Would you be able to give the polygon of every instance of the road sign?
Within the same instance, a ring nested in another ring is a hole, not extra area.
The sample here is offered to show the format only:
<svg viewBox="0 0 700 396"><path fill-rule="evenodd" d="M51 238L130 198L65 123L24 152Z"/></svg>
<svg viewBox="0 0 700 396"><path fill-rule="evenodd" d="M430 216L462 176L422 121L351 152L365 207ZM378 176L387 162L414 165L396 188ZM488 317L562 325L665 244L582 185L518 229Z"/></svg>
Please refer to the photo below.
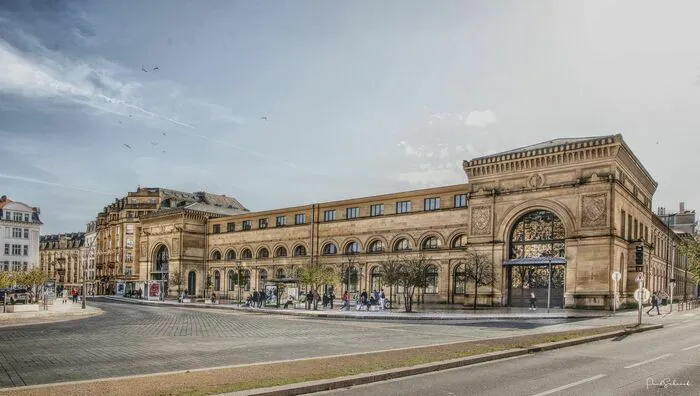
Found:
<svg viewBox="0 0 700 396"><path fill-rule="evenodd" d="M634 291L634 297L636 301L644 303L648 301L650 297L650 293L648 289L644 288L641 288Z"/></svg>
<svg viewBox="0 0 700 396"><path fill-rule="evenodd" d="M636 276L635 281L636 283L643 282L644 280L644 274L643 272L639 272Z"/></svg>
<svg viewBox="0 0 700 396"><path fill-rule="evenodd" d="M612 273L612 280L617 281L619 281L621 278L621 273L617 271L616 271Z"/></svg>

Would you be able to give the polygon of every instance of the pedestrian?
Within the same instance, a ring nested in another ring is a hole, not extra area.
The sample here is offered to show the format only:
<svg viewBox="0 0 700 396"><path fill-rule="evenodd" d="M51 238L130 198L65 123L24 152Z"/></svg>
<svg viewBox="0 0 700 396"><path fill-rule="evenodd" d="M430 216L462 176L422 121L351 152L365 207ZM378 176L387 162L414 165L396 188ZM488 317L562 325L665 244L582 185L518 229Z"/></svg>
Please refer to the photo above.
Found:
<svg viewBox="0 0 700 396"><path fill-rule="evenodd" d="M333 309L335 296L333 292L334 291L330 291L329 298L330 307L331 311Z"/></svg>
<svg viewBox="0 0 700 396"><path fill-rule="evenodd" d="M77 300L78 292L76 288L73 288L71 292L72 298L73 305L77 303Z"/></svg>
<svg viewBox="0 0 700 396"><path fill-rule="evenodd" d="M66 304L67 302L68 297L68 293L67 289L64 288L62 291L62 304Z"/></svg>
<svg viewBox="0 0 700 396"><path fill-rule="evenodd" d="M660 315L659 305L660 299L659 295L658 297L658 292L654 291L651 297L651 305L650 309L646 312L648 314L647 315L651 316L650 311L652 311L655 307L657 311L657 315Z"/></svg>
<svg viewBox="0 0 700 396"><path fill-rule="evenodd" d="M529 306L529 310L536 310L536 297L534 292L532 292L530 293Z"/></svg>
<svg viewBox="0 0 700 396"><path fill-rule="evenodd" d="M383 311L385 307L385 294L383 289L381 289L379 293L379 300L378 298L379 304L379 310L381 310Z"/></svg>
<svg viewBox="0 0 700 396"><path fill-rule="evenodd" d="M345 291L342 297L343 304L341 308L341 311L345 311L349 310L349 296L347 291Z"/></svg>
<svg viewBox="0 0 700 396"><path fill-rule="evenodd" d="M254 308L257 307L257 303L259 298L259 295L256 289L254 289L252 296L252 305Z"/></svg>

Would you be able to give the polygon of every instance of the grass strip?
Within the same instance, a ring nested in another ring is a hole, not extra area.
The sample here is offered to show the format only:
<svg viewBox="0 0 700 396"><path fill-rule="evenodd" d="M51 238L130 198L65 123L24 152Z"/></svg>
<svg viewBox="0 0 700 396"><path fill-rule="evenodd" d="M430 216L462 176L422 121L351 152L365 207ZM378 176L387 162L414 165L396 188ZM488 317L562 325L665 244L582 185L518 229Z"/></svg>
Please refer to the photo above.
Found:
<svg viewBox="0 0 700 396"><path fill-rule="evenodd" d="M256 366L216 369L186 373L172 374L64 385L59 383L49 387L23 390L15 389L11 391L14 396L35 395L113 395L117 396L138 394L178 396L195 396L215 394L335 378L423 364L518 348L526 348L541 344L567 340L621 330L630 327L624 324L606 327L472 341L442 345L328 358L318 358Z"/></svg>

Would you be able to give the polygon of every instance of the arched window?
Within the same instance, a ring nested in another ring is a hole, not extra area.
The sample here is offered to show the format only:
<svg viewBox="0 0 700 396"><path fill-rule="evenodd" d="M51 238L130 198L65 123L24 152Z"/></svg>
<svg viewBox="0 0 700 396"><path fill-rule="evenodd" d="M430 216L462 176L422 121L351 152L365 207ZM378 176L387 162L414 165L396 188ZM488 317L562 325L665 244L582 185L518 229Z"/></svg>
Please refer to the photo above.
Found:
<svg viewBox="0 0 700 396"><path fill-rule="evenodd" d="M282 268L278 268L275 273L275 278L278 279L283 279L286 277L285 270Z"/></svg>
<svg viewBox="0 0 700 396"><path fill-rule="evenodd" d="M241 254L241 259L252 259L252 253L250 249L244 249Z"/></svg>
<svg viewBox="0 0 700 396"><path fill-rule="evenodd" d="M425 294L434 294L438 292L438 281L439 277L438 270L437 266L431 264L426 270L426 282L427 286L425 289Z"/></svg>
<svg viewBox="0 0 700 396"><path fill-rule="evenodd" d="M213 251L211 255L211 260L217 260L215 261L221 260L221 253L217 250L218 251Z"/></svg>
<svg viewBox="0 0 700 396"><path fill-rule="evenodd" d="M226 253L226 260L231 261L236 259L236 254L234 250L233 249L229 249Z"/></svg>
<svg viewBox="0 0 700 396"><path fill-rule="evenodd" d="M246 270L248 269L242 271L242 276L241 283L244 288L245 291L250 291L251 283L250 284L251 279L250 270Z"/></svg>
<svg viewBox="0 0 700 396"><path fill-rule="evenodd" d="M278 247L276 251L276 257L287 257L287 249L284 247Z"/></svg>
<svg viewBox="0 0 700 396"><path fill-rule="evenodd" d="M302 245L298 245L294 250L294 256L306 256L306 248Z"/></svg>
<svg viewBox="0 0 700 396"><path fill-rule="evenodd" d="M427 250L434 249L438 249L442 246L441 245L440 239L434 236L430 236L432 237L429 237L423 242L422 249Z"/></svg>
<svg viewBox="0 0 700 396"><path fill-rule="evenodd" d="M155 271L153 271L151 275L153 280L169 280L169 255L168 248L163 244L158 250L156 254L155 261Z"/></svg>
<svg viewBox="0 0 700 396"><path fill-rule="evenodd" d="M370 253L379 253L384 251L384 249L383 244L381 240L374 240L370 245L369 249Z"/></svg>
<svg viewBox="0 0 700 396"><path fill-rule="evenodd" d="M220 291L221 285L221 275L219 271L218 270L214 272L214 290L216 291Z"/></svg>
<svg viewBox="0 0 700 396"><path fill-rule="evenodd" d="M259 283L258 290L263 291L265 290L265 286L267 282L267 276L268 278L267 271L263 269L262 269L260 270L259 271Z"/></svg>
<svg viewBox="0 0 700 396"><path fill-rule="evenodd" d="M457 236L452 240L451 248L455 249L459 249L467 246L467 239L466 235L462 234L461 234Z"/></svg>
<svg viewBox="0 0 700 396"><path fill-rule="evenodd" d="M333 243L326 243L328 244L324 245L322 253L324 255L333 255L337 254L337 248L335 244Z"/></svg>
<svg viewBox="0 0 700 396"><path fill-rule="evenodd" d="M554 213L544 210L539 210L528 213L520 218L513 227L511 233L511 240L510 259L525 258L548 257L565 257L565 231L563 223Z"/></svg>
<svg viewBox="0 0 700 396"><path fill-rule="evenodd" d="M360 246L358 242L351 242L346 245L345 252L345 254L356 254L360 253Z"/></svg>
<svg viewBox="0 0 700 396"><path fill-rule="evenodd" d="M234 287L237 283L237 275L235 271L233 270L229 270L228 273L228 291L233 291Z"/></svg>
<svg viewBox="0 0 700 396"><path fill-rule="evenodd" d="M396 242L394 247L394 251L405 251L410 250L410 245L408 239L404 238L402 238Z"/></svg>
<svg viewBox="0 0 700 396"><path fill-rule="evenodd" d="M348 291L351 292L358 292L359 274L358 270L356 267L352 267L348 270L345 281L348 286Z"/></svg>
<svg viewBox="0 0 700 396"><path fill-rule="evenodd" d="M454 294L464 294L466 290L466 268L465 264L458 264L454 269Z"/></svg>
<svg viewBox="0 0 700 396"><path fill-rule="evenodd" d="M188 289L187 293L191 295L196 295L196 274L194 271L190 271L188 275Z"/></svg>
<svg viewBox="0 0 700 396"><path fill-rule="evenodd" d="M383 283L382 284L383 271L381 266L376 266L372 269L371 274L371 286L372 290L380 291L382 287Z"/></svg>
<svg viewBox="0 0 700 396"><path fill-rule="evenodd" d="M267 248L261 248L258 253L258 258L268 258L269 256L269 252Z"/></svg>

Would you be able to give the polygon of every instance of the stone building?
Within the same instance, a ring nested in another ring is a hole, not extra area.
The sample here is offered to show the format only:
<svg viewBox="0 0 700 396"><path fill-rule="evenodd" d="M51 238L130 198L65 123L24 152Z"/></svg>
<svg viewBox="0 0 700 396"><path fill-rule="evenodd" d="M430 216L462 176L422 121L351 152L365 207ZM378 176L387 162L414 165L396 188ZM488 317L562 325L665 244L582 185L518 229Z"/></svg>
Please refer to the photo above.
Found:
<svg viewBox="0 0 700 396"><path fill-rule="evenodd" d="M39 208L33 207L21 202L13 201L3 194L0 199L0 271L29 271L39 264L39 247L41 223L39 216L40 212Z"/></svg>
<svg viewBox="0 0 700 396"><path fill-rule="evenodd" d="M465 251L473 251L491 259L494 282L479 289L478 302L484 305L524 306L531 291L545 304L551 278L551 306L556 307L610 308L613 300L613 272L620 271L622 278L618 285L622 304L631 301L637 272L645 273L645 287L664 292L672 275L680 283L678 289L692 287L686 280L682 256L678 250L680 239L650 210L657 183L619 135L583 138L558 139L463 162L468 183L456 185L259 212L246 212L230 215L204 208L188 207L155 211L141 217L138 238L139 279L148 290L165 291L172 295L182 288L198 296L213 292L225 297L236 297L292 277L295 269L315 259L336 267L343 275L343 282L332 286L337 294L349 288L350 292L383 288L381 263L389 257L410 255L422 251L433 262L426 274L430 285L416 296L422 302L466 304L474 298L472 286L464 278ZM641 247L643 264L636 265L636 247ZM180 273L183 279L173 282L173 273Z"/></svg>
<svg viewBox="0 0 700 396"><path fill-rule="evenodd" d="M85 237L84 233L67 233L61 234L45 235L41 236L40 245L40 255L41 267L47 278L55 280L57 290L76 288L82 291L83 281L83 274L86 251L84 249Z"/></svg>
<svg viewBox="0 0 700 396"><path fill-rule="evenodd" d="M146 273L142 273L136 258L140 256L137 230L140 218L154 212L180 209L214 211L218 213L233 214L247 210L234 198L202 192L190 193L160 188L148 188L139 186L135 192L130 192L124 197L107 206L96 217L96 266L97 290L99 294L123 294L135 289L136 283L142 278L146 279Z"/></svg>

